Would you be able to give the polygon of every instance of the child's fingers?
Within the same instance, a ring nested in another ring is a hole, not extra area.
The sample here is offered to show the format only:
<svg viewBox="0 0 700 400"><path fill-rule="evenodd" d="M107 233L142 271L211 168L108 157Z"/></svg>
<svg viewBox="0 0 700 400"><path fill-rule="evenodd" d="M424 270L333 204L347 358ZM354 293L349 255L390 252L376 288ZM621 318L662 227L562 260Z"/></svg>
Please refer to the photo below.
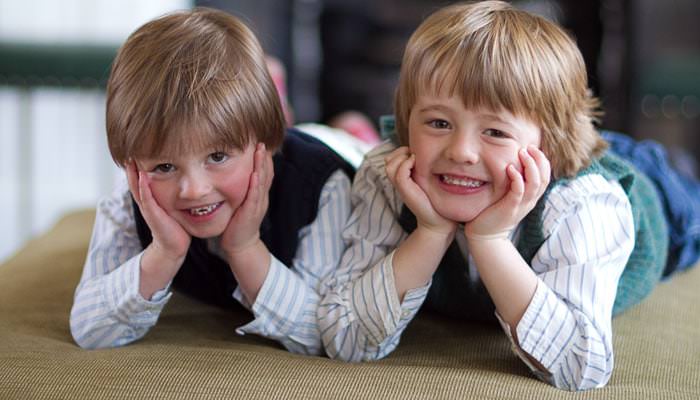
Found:
<svg viewBox="0 0 700 400"><path fill-rule="evenodd" d="M510 180L510 184L507 191L502 198L496 205L496 208L500 210L499 213L505 213L502 215L510 215L516 213L520 208L521 203L522 203L525 191L525 183L522 175L514 165L510 164L506 168L506 174Z"/></svg>
<svg viewBox="0 0 700 400"><path fill-rule="evenodd" d="M388 176L389 180L395 184L396 180L396 176L401 160L391 160L393 161L387 163L385 169L386 167L387 178Z"/></svg>
<svg viewBox="0 0 700 400"><path fill-rule="evenodd" d="M248 218L256 219L260 217L267 208L268 195L266 197L267 189L264 185L260 171L256 171L251 174L249 189L246 198L241 206L241 213Z"/></svg>
<svg viewBox="0 0 700 400"><path fill-rule="evenodd" d="M519 203L522 199L525 193L525 182L521 173L511 164L508 166L506 171L511 182L510 186L510 190L508 194L510 198L515 204Z"/></svg>
<svg viewBox="0 0 700 400"><path fill-rule="evenodd" d="M385 159L386 167L387 174L391 181L395 182L397 172L400 166L405 160L409 159L411 155L405 147L406 151L396 152L393 153Z"/></svg>
<svg viewBox="0 0 700 400"><path fill-rule="evenodd" d="M536 164L534 159L529 154L526 149L522 149L517 153L523 166L523 174L526 182L529 187L534 188L538 188L541 182L540 177L540 171Z"/></svg>
<svg viewBox="0 0 700 400"><path fill-rule="evenodd" d="M393 164L398 160L403 160L411 154L409 149L405 146L401 146L390 153L386 156L384 160L386 165Z"/></svg>
<svg viewBox="0 0 700 400"><path fill-rule="evenodd" d="M135 161L130 160L126 163L125 167L127 178L128 185L131 192L137 204L140 204L141 199L140 192L139 183L138 172Z"/></svg>
<svg viewBox="0 0 700 400"><path fill-rule="evenodd" d="M411 155L398 163L397 170L395 174L395 180L394 182L397 189L404 200L408 203L412 203L418 200L422 191L415 182L412 177L412 170L415 164L415 156Z"/></svg>
<svg viewBox="0 0 700 400"><path fill-rule="evenodd" d="M243 207L250 208L255 207L259 203L260 187L260 171L256 171L251 174L249 189L248 193L244 202Z"/></svg>
<svg viewBox="0 0 700 400"><path fill-rule="evenodd" d="M149 224L149 226L153 226L152 222L162 221L170 216L162 209L153 195L150 185L150 179L146 173L142 171L139 171L139 190L141 201L139 204L144 217Z"/></svg>
<svg viewBox="0 0 700 400"><path fill-rule="evenodd" d="M155 223L160 220L160 216L158 214L159 209L155 204L155 200L150 189L149 180L147 176L143 171L138 171L138 191L140 200L137 203L144 218L149 226L154 230Z"/></svg>
<svg viewBox="0 0 700 400"><path fill-rule="evenodd" d="M551 165L549 161L542 151L537 148L533 146L528 146L528 152L534 160L539 170L541 180L544 187L548 185L551 178Z"/></svg>
<svg viewBox="0 0 700 400"><path fill-rule="evenodd" d="M144 172L140 171L138 173L139 196L141 201L139 204L144 206L148 209L151 209L152 203L153 201L152 192L151 192L148 178Z"/></svg>
<svg viewBox="0 0 700 400"><path fill-rule="evenodd" d="M256 146L256 150L254 156L254 172L258 172L258 185L262 185L263 189L268 190L271 185L274 175L274 168L271 153L267 151L266 147L264 143L258 143Z"/></svg>
<svg viewBox="0 0 700 400"><path fill-rule="evenodd" d="M257 143L255 148L254 155L254 160L253 171L258 173L258 176L264 180L264 173L265 175L264 166L264 143Z"/></svg>
<svg viewBox="0 0 700 400"><path fill-rule="evenodd" d="M251 193L251 201L253 201L254 211L256 218L267 209L268 192L271 184L273 172L272 169L268 163L269 153L263 148L263 155L261 173L254 178L258 181L253 183L253 193Z"/></svg>
<svg viewBox="0 0 700 400"><path fill-rule="evenodd" d="M266 147L264 147L265 152L264 157L264 169L266 173L266 178L263 185L264 191L268 191L271 186L274 176L274 165L271 152L267 151Z"/></svg>
<svg viewBox="0 0 700 400"><path fill-rule="evenodd" d="M256 216L267 209L267 204L268 198L267 193L271 185L274 174L273 162L270 151L268 152L264 143L259 143L257 152L256 153L256 167L255 169L256 175L251 177L251 189L250 198Z"/></svg>
<svg viewBox="0 0 700 400"><path fill-rule="evenodd" d="M526 186L525 198L528 199L537 193L541 185L540 171L534 160L530 155L527 150L523 148L519 152L520 160L523 166L523 173Z"/></svg>
<svg viewBox="0 0 700 400"><path fill-rule="evenodd" d="M415 163L415 155L410 155L404 159L399 161L396 175L397 181L400 181L402 183L408 183L408 181L412 181L411 175L411 171Z"/></svg>

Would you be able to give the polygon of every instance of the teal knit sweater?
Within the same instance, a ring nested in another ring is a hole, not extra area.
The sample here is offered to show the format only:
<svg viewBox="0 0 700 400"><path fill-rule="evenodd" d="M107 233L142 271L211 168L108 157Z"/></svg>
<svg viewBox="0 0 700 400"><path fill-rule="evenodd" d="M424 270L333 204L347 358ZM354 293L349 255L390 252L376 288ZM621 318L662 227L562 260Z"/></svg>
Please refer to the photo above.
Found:
<svg viewBox="0 0 700 400"><path fill-rule="evenodd" d="M594 173L599 174L609 180L617 180L629 198L632 208L635 231L635 245L618 284L618 288L613 310L614 316L636 304L649 295L660 279L666 263L669 241L668 227L662 211L661 204L657 194L647 177L634 169L632 165L607 151L602 157L596 160L587 168L580 172L578 176ZM568 179L560 179L553 182L534 208L522 222L522 229L517 247L524 259L529 263L546 239L543 234L542 217L546 197L551 189L568 181Z"/></svg>

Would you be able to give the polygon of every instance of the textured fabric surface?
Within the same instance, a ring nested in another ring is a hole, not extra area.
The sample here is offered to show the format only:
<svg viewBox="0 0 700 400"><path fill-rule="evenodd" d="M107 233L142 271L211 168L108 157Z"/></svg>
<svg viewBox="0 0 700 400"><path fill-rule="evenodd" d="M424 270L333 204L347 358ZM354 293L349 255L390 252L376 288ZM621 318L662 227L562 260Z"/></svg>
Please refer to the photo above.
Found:
<svg viewBox="0 0 700 400"><path fill-rule="evenodd" d="M421 314L407 329L397 350L384 360L370 363L349 364L318 357L305 357L288 353L272 342L252 336L236 336L234 328L250 319L243 311L223 311L176 294L164 312L158 324L143 340L123 348L94 351L81 350L71 340L68 325L68 315L88 243L93 214L88 211L67 216L49 233L31 242L10 260L0 266L0 399L112 399L116 398L155 399L449 399L488 398L513 399L700 399L700 311L688 305L700 303L700 268L694 268L660 284L645 301L614 320L616 366L611 381L606 388L583 393L569 393L552 388L530 376L528 370L509 350L509 343L497 327L454 322L429 314Z"/></svg>

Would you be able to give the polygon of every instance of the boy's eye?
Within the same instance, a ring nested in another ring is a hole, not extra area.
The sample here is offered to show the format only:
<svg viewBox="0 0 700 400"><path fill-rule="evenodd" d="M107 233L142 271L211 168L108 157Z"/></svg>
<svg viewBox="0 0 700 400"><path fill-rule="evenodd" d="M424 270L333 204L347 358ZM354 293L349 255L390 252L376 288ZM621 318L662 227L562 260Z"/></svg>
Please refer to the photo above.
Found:
<svg viewBox="0 0 700 400"><path fill-rule="evenodd" d="M500 138L506 138L510 136L506 133L502 131L495 129L485 129L484 134L491 137Z"/></svg>
<svg viewBox="0 0 700 400"><path fill-rule="evenodd" d="M435 119L430 121L429 122L429 126L436 129L448 129L450 128L450 124L446 121L441 119Z"/></svg>
<svg viewBox="0 0 700 400"><path fill-rule="evenodd" d="M173 164L167 163L157 164L153 169L153 172L164 173L168 173L174 171L175 167Z"/></svg>
<svg viewBox="0 0 700 400"><path fill-rule="evenodd" d="M209 155L209 157L210 161L217 164L226 161L229 157L226 153L222 152L218 151L220 152L215 152Z"/></svg>

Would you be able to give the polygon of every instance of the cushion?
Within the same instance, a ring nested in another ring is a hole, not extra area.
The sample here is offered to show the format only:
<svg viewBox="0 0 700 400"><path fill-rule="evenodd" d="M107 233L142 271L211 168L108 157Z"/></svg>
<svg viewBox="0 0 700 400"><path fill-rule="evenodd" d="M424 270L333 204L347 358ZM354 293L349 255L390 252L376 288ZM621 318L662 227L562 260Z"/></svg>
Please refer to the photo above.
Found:
<svg viewBox="0 0 700 400"><path fill-rule="evenodd" d="M30 242L15 255L0 266L0 399L102 399L125 398L200 399L225 398L256 399L414 399L436 398L593 399L700 398L700 295L700 269L692 268L659 285L647 300L614 319L615 369L608 386L581 394L561 391L536 380L510 350L508 341L498 327L453 321L423 312L408 327L397 350L383 360L363 363L345 363L324 358L291 354L274 342L253 335L239 336L233 330L251 319L246 310L228 311L208 306L176 293L166 307L156 327L140 341L121 348L102 350L81 350L71 339L68 321L74 291L80 276L94 217L93 209L69 214L47 233Z"/></svg>

